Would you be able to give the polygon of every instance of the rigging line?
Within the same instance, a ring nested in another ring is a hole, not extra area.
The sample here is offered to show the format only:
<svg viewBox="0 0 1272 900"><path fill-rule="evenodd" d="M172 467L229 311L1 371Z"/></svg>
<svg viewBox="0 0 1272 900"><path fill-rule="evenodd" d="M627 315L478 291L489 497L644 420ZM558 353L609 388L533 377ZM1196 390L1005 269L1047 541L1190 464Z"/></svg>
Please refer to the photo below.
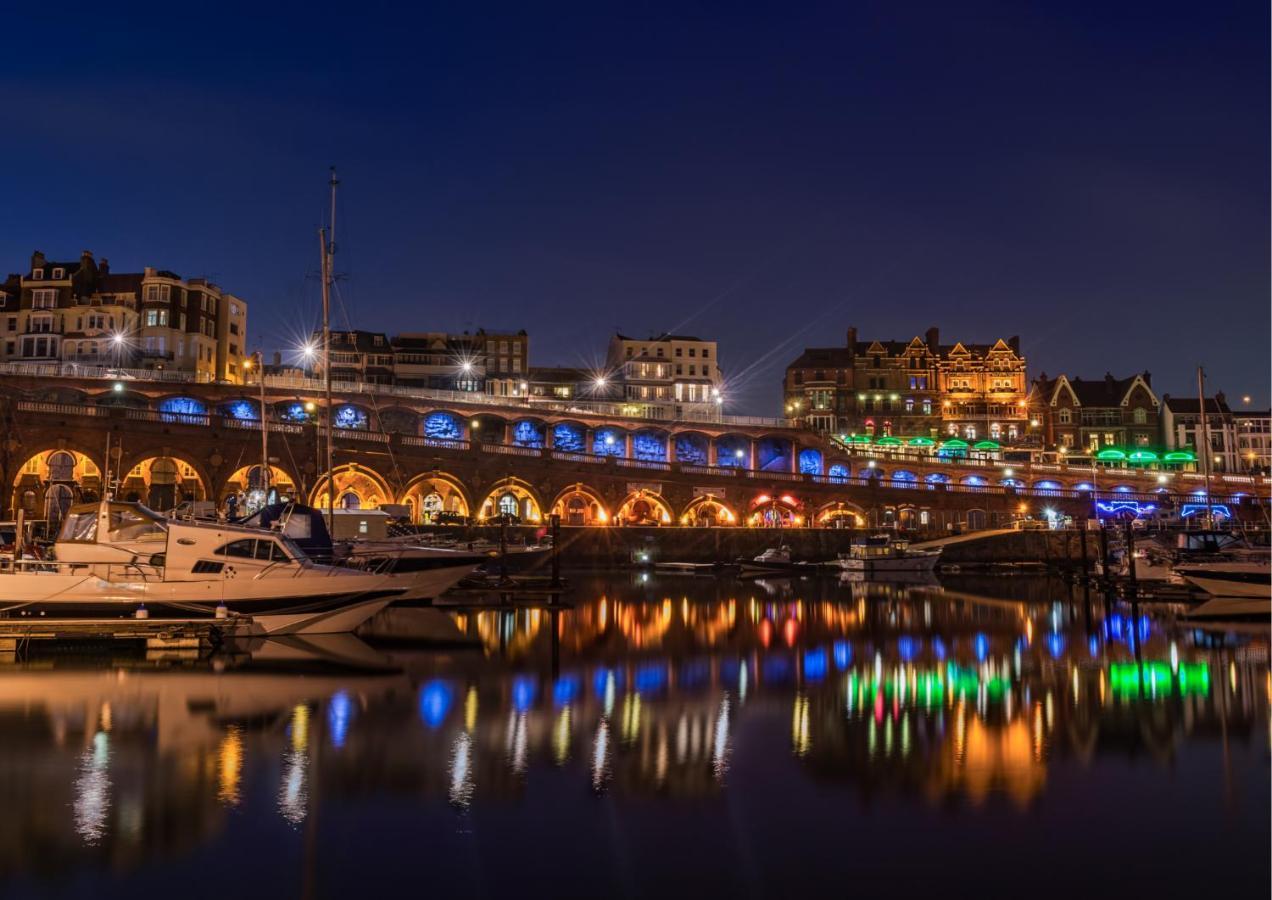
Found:
<svg viewBox="0 0 1272 900"><path fill-rule="evenodd" d="M828 316L838 311L852 299L846 296L837 304L828 308L821 314L758 357L750 364L741 370L733 377L743 384L759 373L759 370L767 366L769 359L785 349L807 331L817 325Z"/></svg>

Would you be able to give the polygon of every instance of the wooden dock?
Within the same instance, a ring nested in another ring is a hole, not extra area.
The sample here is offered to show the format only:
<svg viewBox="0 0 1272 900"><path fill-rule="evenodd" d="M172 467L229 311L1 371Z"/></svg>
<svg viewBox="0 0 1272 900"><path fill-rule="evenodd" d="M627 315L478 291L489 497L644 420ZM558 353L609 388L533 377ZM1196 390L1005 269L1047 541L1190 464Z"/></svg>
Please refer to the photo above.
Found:
<svg viewBox="0 0 1272 900"><path fill-rule="evenodd" d="M0 654L22 652L36 642L134 644L144 646L147 651L176 651L196 654L217 649L231 640L253 636L253 623L250 617L236 616L231 618L165 619L104 618L66 619L30 618L0 619Z"/></svg>

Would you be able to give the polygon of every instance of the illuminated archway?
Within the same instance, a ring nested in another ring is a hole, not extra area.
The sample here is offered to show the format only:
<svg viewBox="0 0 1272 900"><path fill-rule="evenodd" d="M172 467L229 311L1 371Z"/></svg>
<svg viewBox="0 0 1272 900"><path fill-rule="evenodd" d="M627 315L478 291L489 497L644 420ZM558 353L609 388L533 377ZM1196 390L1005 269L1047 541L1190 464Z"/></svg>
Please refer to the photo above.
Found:
<svg viewBox="0 0 1272 900"><path fill-rule="evenodd" d="M602 499L591 489L581 484L576 484L561 492L554 501L551 510L551 514L560 516L561 523L565 525L578 526L604 525L609 523L610 515Z"/></svg>
<svg viewBox="0 0 1272 900"><path fill-rule="evenodd" d="M221 488L221 502L232 493L247 493L261 489L261 467L257 465L245 465L225 480L225 487ZM296 484L291 476L275 465L270 465L270 488L282 497L296 497Z"/></svg>
<svg viewBox="0 0 1272 900"><path fill-rule="evenodd" d="M374 470L355 464L349 464L337 468L332 479L335 485L335 507L349 509L374 509L391 502L392 493L386 481ZM328 502L328 477L323 477L311 493L311 505L324 510Z"/></svg>
<svg viewBox="0 0 1272 900"><path fill-rule="evenodd" d="M818 510L816 518L817 523L820 527L833 528L846 528L861 527L865 525L866 521L864 514L859 506L841 501L835 501L824 505Z"/></svg>
<svg viewBox="0 0 1272 900"><path fill-rule="evenodd" d="M800 504L794 497L788 494L773 496L761 493L752 503L747 519L747 524L752 527L798 527L804 525L804 519L800 512Z"/></svg>
<svg viewBox="0 0 1272 900"><path fill-rule="evenodd" d="M509 477L496 484L483 501L479 509L478 520L482 521L506 515L513 517L523 523L537 523L542 521L542 507L538 498L529 484L518 479Z"/></svg>
<svg viewBox="0 0 1272 900"><path fill-rule="evenodd" d="M454 521L456 517L466 519L470 514L470 503L467 493L457 478L446 473L435 471L416 477L402 493L398 502L411 508L411 520L415 523L436 523L440 521Z"/></svg>
<svg viewBox="0 0 1272 900"><path fill-rule="evenodd" d="M208 499L208 491L199 473L190 462L172 455L147 457L135 463L121 479L116 496L125 501L140 502L159 512L167 512L188 501L203 501Z"/></svg>
<svg viewBox="0 0 1272 900"><path fill-rule="evenodd" d="M739 520L736 511L730 507L717 497L706 495L697 497L688 504L681 516L680 521L682 525L702 527L717 527L737 525Z"/></svg>
<svg viewBox="0 0 1272 900"><path fill-rule="evenodd" d="M75 451L60 449L52 449L36 453L25 461L16 474L12 487L12 510L23 509L26 516L33 519L49 518L50 505L52 501L53 518L58 519L66 506L68 493L73 500L95 500L101 495L101 474L97 464L86 455ZM56 485L62 489L53 490Z"/></svg>
<svg viewBox="0 0 1272 900"><path fill-rule="evenodd" d="M628 495L620 506L615 517L616 523L624 525L668 525L673 521L672 510L666 501L658 494L648 490L642 489Z"/></svg>

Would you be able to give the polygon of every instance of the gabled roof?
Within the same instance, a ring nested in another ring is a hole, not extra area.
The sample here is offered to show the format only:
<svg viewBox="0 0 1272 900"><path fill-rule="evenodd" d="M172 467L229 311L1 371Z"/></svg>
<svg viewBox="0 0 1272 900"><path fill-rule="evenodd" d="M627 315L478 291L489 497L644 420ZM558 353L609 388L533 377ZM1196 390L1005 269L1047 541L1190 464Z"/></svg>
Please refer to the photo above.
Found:
<svg viewBox="0 0 1272 900"><path fill-rule="evenodd" d="M829 348L806 348L798 358L788 365L787 369L800 368L846 368L852 366L853 353L846 347L833 347Z"/></svg>
<svg viewBox="0 0 1272 900"><path fill-rule="evenodd" d="M1064 374L1060 376L1052 383L1049 398L1050 405L1055 405L1062 390L1067 392L1073 400L1075 405L1088 408L1113 407L1125 406L1132 391L1138 384L1147 391L1154 406L1158 406L1158 400L1150 385L1150 377L1143 372L1124 378L1115 378L1109 373L1102 379L1090 379L1070 378Z"/></svg>
<svg viewBox="0 0 1272 900"><path fill-rule="evenodd" d="M1195 415L1199 413L1200 404L1198 398L1179 398L1167 396L1163 398L1168 409L1175 414ZM1229 415L1231 411L1225 399L1219 396L1206 398L1206 409L1208 413L1214 414Z"/></svg>

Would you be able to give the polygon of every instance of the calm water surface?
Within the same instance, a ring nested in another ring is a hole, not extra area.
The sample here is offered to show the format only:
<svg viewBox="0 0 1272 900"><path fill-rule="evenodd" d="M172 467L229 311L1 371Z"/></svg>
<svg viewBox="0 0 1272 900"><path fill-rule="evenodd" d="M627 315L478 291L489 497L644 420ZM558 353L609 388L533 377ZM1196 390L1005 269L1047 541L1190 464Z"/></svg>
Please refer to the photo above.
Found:
<svg viewBox="0 0 1272 900"><path fill-rule="evenodd" d="M14 896L343 897L354 896L767 897L936 892L957 896L1195 896L1220 890L1266 896L1269 872L1269 687L1267 633L1193 632L1164 610L1089 602L1060 582L970 578L924 587L841 584L832 580L761 581L578 575L573 608L563 611L395 612L374 640L331 639L312 644L270 644L214 661L147 658L145 651L41 654L0 667L0 892Z"/></svg>

